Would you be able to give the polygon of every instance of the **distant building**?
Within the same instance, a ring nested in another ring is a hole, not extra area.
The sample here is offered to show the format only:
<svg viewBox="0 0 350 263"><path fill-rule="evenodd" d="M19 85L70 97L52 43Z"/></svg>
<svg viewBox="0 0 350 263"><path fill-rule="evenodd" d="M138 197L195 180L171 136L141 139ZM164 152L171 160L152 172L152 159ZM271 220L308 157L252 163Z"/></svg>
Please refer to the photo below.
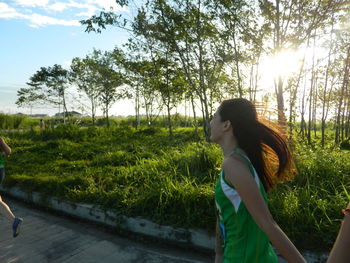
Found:
<svg viewBox="0 0 350 263"><path fill-rule="evenodd" d="M67 112L66 118L68 116L78 117L81 117L82 115L81 113L74 111L71 111ZM61 113L57 113L53 116L58 117L63 117L65 113L63 112L59 112Z"/></svg>
<svg viewBox="0 0 350 263"><path fill-rule="evenodd" d="M48 117L48 115L46 114L32 114L28 116L33 117L39 118Z"/></svg>

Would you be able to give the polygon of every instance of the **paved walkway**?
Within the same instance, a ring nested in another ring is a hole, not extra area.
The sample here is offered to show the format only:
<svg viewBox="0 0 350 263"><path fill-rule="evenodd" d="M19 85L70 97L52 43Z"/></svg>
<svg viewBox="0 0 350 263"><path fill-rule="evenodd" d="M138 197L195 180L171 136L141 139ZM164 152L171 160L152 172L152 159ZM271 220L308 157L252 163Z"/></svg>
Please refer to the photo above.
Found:
<svg viewBox="0 0 350 263"><path fill-rule="evenodd" d="M16 216L25 218L22 226L20 235L16 238L12 238L11 225L4 217L0 217L0 263L44 263L48 262L56 263L60 262L65 263L93 263L97 262L106 263L140 263L144 262L149 263L187 263L214 262L212 257L159 244L149 244L153 242L139 242L121 237L116 234L101 227L65 217L48 213L44 211L33 208L26 204L4 197L4 201L11 207Z"/></svg>

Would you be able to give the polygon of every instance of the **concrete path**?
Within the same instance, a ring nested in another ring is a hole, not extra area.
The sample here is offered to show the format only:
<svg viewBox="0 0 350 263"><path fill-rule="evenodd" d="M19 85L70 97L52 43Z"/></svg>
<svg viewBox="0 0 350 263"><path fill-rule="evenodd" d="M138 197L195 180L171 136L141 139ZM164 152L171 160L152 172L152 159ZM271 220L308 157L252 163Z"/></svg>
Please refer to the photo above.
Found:
<svg viewBox="0 0 350 263"><path fill-rule="evenodd" d="M189 263L212 262L215 260L211 256L184 250L173 247L163 245L158 242L144 241L136 241L121 237L112 231L104 228L77 220L39 210L28 205L8 198L3 196L4 201L10 206L16 216L23 217L24 221L22 226L20 235L16 238L12 238L11 224L3 217L0 218L0 263L44 263L48 262L56 263L60 262L65 263L120 263L140 263L144 262L151 263Z"/></svg>

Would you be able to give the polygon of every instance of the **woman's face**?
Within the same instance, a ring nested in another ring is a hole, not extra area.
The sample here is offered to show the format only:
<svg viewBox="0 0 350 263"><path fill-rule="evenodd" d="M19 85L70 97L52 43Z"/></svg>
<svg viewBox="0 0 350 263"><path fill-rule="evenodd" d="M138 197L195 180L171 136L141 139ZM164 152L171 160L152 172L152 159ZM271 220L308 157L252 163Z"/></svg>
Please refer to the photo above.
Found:
<svg viewBox="0 0 350 263"><path fill-rule="evenodd" d="M217 110L214 114L211 121L210 122L211 133L210 140L217 143L219 142L223 134L223 130L224 122L221 121L221 118L219 114L219 110Z"/></svg>

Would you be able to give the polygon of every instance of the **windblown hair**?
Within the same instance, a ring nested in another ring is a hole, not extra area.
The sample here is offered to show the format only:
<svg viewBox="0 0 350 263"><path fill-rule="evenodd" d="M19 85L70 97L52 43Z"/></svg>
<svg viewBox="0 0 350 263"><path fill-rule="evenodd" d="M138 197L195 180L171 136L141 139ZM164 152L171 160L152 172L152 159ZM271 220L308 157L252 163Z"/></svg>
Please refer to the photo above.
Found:
<svg viewBox="0 0 350 263"><path fill-rule="evenodd" d="M292 174L294 173L294 166L289 148L285 139L279 132L269 127L258 120L257 113L254 105L248 100L241 98L224 100L220 106L218 111L221 119L221 121L230 121L233 128L233 134L237 140L238 146L246 153L264 186L267 191L273 188L277 182L283 181Z"/></svg>

